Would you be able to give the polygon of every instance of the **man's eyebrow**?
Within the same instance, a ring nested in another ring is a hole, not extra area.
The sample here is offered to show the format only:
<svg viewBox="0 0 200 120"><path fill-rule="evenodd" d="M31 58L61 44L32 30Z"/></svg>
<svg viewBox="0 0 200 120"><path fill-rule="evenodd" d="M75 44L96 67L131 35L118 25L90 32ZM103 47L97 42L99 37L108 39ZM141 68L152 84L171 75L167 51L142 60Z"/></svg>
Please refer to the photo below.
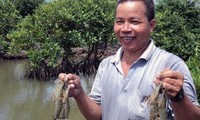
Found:
<svg viewBox="0 0 200 120"><path fill-rule="evenodd" d="M145 21L141 19L142 18L136 17L131 17L127 19L132 20L134 20ZM118 18L116 15L115 20L118 19L119 20L123 20L124 18L119 16Z"/></svg>
<svg viewBox="0 0 200 120"><path fill-rule="evenodd" d="M141 22L145 21L139 17L131 17L130 20L137 20Z"/></svg>
<svg viewBox="0 0 200 120"><path fill-rule="evenodd" d="M143 20L141 18L137 17L130 17L130 19L134 19Z"/></svg>

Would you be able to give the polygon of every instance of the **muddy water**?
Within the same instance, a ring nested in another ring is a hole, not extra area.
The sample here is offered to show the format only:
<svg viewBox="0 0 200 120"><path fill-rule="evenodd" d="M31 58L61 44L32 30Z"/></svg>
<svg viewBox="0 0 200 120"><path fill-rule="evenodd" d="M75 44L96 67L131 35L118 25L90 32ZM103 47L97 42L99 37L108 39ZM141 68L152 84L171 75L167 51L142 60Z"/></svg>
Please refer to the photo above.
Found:
<svg viewBox="0 0 200 120"><path fill-rule="evenodd" d="M51 98L52 92L54 88L54 84L53 80L49 81L41 81L30 79L25 79L20 76L23 75L25 66L25 60L14 60L8 61L0 60L0 120L52 120L52 117L54 109L54 103L53 103ZM70 108L69 120L84 120L83 116L81 115L73 98L70 98L71 110ZM84 90L88 93L92 84L93 76L88 77L80 76L81 80Z"/></svg>

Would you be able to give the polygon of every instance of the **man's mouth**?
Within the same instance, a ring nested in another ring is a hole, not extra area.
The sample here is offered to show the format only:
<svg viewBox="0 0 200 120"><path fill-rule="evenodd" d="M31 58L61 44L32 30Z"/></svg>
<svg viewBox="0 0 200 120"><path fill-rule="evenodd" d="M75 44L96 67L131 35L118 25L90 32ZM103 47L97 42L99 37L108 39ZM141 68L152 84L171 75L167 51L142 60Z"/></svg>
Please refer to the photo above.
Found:
<svg viewBox="0 0 200 120"><path fill-rule="evenodd" d="M123 40L132 40L134 38L132 37L126 36L121 38L125 39Z"/></svg>
<svg viewBox="0 0 200 120"><path fill-rule="evenodd" d="M127 43L133 40L135 37L129 36L123 36L122 39Z"/></svg>

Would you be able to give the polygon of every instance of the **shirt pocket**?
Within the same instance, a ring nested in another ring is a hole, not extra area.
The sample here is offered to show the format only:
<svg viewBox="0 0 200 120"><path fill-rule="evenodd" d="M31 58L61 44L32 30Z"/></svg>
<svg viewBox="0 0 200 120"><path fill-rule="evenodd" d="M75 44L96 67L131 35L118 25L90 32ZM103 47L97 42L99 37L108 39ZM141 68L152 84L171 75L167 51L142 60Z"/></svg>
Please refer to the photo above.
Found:
<svg viewBox="0 0 200 120"><path fill-rule="evenodd" d="M149 111L150 109L148 105L147 106L147 101L149 96L149 92L147 89L146 95L142 90L142 92L138 90L137 91L135 95L135 96L130 104L128 118L129 116L129 120L148 120L149 118L150 113Z"/></svg>

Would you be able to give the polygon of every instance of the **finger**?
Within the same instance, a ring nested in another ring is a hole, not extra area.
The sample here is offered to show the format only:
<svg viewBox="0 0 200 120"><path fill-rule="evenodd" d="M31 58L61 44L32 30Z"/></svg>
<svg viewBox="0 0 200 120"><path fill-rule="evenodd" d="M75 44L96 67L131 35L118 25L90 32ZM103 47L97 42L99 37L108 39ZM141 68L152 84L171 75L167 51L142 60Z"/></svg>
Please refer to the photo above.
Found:
<svg viewBox="0 0 200 120"><path fill-rule="evenodd" d="M153 82L157 85L158 85L162 82L158 79L155 79Z"/></svg>
<svg viewBox="0 0 200 120"><path fill-rule="evenodd" d="M166 79L163 79L163 83L164 85L162 86L167 87L169 87L167 86L172 87L181 88L182 86L182 81L180 80L168 78L164 78Z"/></svg>
<svg viewBox="0 0 200 120"><path fill-rule="evenodd" d="M74 89L75 87L75 85L73 84L69 84L70 89Z"/></svg>
<svg viewBox="0 0 200 120"><path fill-rule="evenodd" d="M183 86L183 80L170 78L166 78L164 79L163 80L164 84L170 84L170 85L175 87L179 89L181 89Z"/></svg>
<svg viewBox="0 0 200 120"><path fill-rule="evenodd" d="M74 74L68 73L70 74L67 74L68 79L73 79L74 80L77 76Z"/></svg>
<svg viewBox="0 0 200 120"><path fill-rule="evenodd" d="M162 80L164 76L164 72L168 71L170 69L165 68L167 69L162 70L161 72L156 75L156 79Z"/></svg>
<svg viewBox="0 0 200 120"><path fill-rule="evenodd" d="M75 80L69 79L68 82L69 84L73 84L73 81Z"/></svg>
<svg viewBox="0 0 200 120"><path fill-rule="evenodd" d="M75 75L74 75L70 73L69 74L65 74L64 78L65 82L72 80L73 80Z"/></svg>
<svg viewBox="0 0 200 120"><path fill-rule="evenodd" d="M175 86L167 83L163 83L163 88L169 92L178 92L180 88L180 87Z"/></svg>
<svg viewBox="0 0 200 120"><path fill-rule="evenodd" d="M72 78L74 79L70 79L68 82L68 84L70 84L72 89L78 88L80 85L80 80L78 76L74 75Z"/></svg>
<svg viewBox="0 0 200 120"><path fill-rule="evenodd" d="M184 77L185 76L181 73L176 71L169 70L167 70L163 72L162 77L165 78L170 78L179 79L183 79Z"/></svg>
<svg viewBox="0 0 200 120"><path fill-rule="evenodd" d="M176 96L176 91L175 93L174 88L170 87L172 88L168 87L166 89L165 87L166 94L168 98L172 98Z"/></svg>
<svg viewBox="0 0 200 120"><path fill-rule="evenodd" d="M58 77L59 77L59 79L64 81L66 74L64 73L60 73Z"/></svg>
<svg viewBox="0 0 200 120"><path fill-rule="evenodd" d="M175 83L163 82L163 88L166 90L168 98L172 98L176 96L182 87L182 86L178 84L180 83ZM175 79L174 81L176 81Z"/></svg>
<svg viewBox="0 0 200 120"><path fill-rule="evenodd" d="M65 74L64 79L64 80L67 84L68 79L67 74Z"/></svg>

